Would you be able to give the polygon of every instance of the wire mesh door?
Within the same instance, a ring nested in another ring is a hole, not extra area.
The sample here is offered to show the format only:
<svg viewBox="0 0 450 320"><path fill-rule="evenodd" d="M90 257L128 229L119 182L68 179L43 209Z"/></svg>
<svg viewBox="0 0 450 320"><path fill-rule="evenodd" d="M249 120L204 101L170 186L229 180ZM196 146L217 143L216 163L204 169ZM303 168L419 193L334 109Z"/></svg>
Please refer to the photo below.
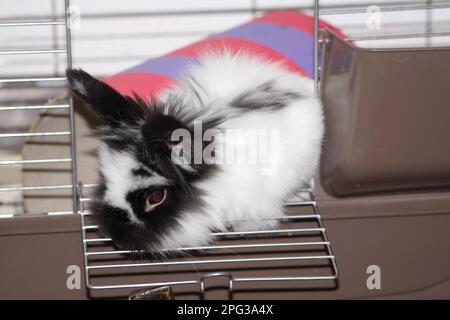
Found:
<svg viewBox="0 0 450 320"><path fill-rule="evenodd" d="M45 104L34 104L21 105L13 104L0 106L0 114L5 120L11 117L11 113L18 112L33 112L45 110L68 110L67 122L64 130L53 131L27 132L0 132L0 140L9 141L13 144L21 144L24 138L33 143L33 139L61 138L66 139L66 156L54 158L50 155L42 154L37 157L20 159L0 159L0 166L9 168L19 166L31 170L38 165L56 166L61 165L68 165L71 173L71 180L64 184L50 184L46 183L31 185L0 185L0 193L4 194L13 193L32 193L37 191L42 192L57 190L69 190L73 209L69 211L53 213L70 213L77 212L78 201L76 191L76 166L74 120L74 111L71 97L67 97L56 104L49 105ZM29 57L54 55L59 57L65 56L65 68L72 67L71 44L71 36L70 5L69 0L64 0L64 14L52 16L48 19L31 19L20 21L6 21L0 23L0 28L21 28L29 30L44 29L50 32L57 30L64 33L65 43L61 47L42 48L18 48L0 51L0 56L5 58L21 56ZM19 77L21 76L0 77L0 84L3 90L8 90L12 88L30 86L35 92L44 91L44 88L57 86L65 87L66 77L57 73L52 75ZM13 215L6 212L1 216L8 217ZM28 212L41 214L43 212ZM49 215L53 212L44 212ZM26 116L22 113L18 116Z"/></svg>

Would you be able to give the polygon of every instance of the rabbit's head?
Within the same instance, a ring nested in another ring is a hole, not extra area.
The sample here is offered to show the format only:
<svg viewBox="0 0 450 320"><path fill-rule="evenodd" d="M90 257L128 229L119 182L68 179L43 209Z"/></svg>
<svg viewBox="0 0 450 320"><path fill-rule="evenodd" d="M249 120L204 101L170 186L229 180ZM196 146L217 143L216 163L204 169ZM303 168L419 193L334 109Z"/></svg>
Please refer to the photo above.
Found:
<svg viewBox="0 0 450 320"><path fill-rule="evenodd" d="M170 114L167 104L157 101L145 102L137 97L132 98L122 95L111 87L81 70L67 70L68 79L73 93L92 109L102 124L96 132L100 140L99 150L100 182L96 189L90 208L102 230L121 247L133 250L158 250L168 243L167 238L183 237L180 224L180 216L201 208L200 191L193 187L193 182L206 176L212 166L173 161L173 149L187 144L192 145L188 139L173 140L173 134L176 129L191 131L189 124ZM184 243L178 239L171 242L177 244ZM195 229L188 232L195 233Z"/></svg>

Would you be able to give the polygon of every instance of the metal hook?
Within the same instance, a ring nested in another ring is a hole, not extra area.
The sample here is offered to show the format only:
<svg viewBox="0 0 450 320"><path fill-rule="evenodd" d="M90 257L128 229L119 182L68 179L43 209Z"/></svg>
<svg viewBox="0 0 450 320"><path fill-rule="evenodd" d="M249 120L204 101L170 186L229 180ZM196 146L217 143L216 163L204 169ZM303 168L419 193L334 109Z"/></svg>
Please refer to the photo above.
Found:
<svg viewBox="0 0 450 320"><path fill-rule="evenodd" d="M226 277L229 279L228 284L229 293L232 293L234 288L234 283L233 276L231 273L227 272L217 272L215 273L210 273L203 275L200 279L199 284L200 288L200 292L202 296L202 298L204 297L205 289L205 284L204 282L206 278L219 277Z"/></svg>

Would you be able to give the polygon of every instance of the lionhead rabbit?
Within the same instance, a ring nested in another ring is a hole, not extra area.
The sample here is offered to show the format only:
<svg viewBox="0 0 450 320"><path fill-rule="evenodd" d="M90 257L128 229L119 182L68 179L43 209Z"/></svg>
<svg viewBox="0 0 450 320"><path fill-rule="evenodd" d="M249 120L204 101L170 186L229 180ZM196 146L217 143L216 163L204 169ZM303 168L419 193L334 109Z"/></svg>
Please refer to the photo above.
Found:
<svg viewBox="0 0 450 320"><path fill-rule="evenodd" d="M101 179L90 208L104 232L118 245L127 249L156 251L191 246L202 246L211 242L213 231L237 230L258 230L276 227L278 217L283 215L283 202L306 184L313 176L318 163L323 135L323 116L321 104L314 96L312 80L287 71L281 64L266 61L261 58L244 54L219 53L203 56L198 62L188 68L177 84L151 101L123 96L112 88L81 70L67 70L72 92L92 108L104 124L96 131L100 140L99 157Z"/></svg>

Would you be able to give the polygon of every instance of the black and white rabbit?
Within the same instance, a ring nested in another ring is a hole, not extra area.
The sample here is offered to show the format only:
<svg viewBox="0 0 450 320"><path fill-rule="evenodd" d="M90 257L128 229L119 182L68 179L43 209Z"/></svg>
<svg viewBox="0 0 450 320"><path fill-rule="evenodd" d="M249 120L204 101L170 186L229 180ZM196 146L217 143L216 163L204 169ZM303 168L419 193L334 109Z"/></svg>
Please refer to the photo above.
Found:
<svg viewBox="0 0 450 320"><path fill-rule="evenodd" d="M277 220L271 218L283 215L283 203L300 188L304 187L314 175L319 159L324 129L322 105L314 96L313 81L288 71L280 64L242 53L221 53L204 55L198 63L189 67L176 85L151 101L123 96L109 86L81 70L68 70L67 74L73 93L89 105L105 123L97 131L100 141L99 156L101 179L90 208L102 228L120 247L153 251L206 245L212 241L212 232L230 230L258 230L276 227ZM225 152L244 153L257 142L258 146L271 161L193 161L195 150L203 152L209 150L213 160L223 158ZM256 139L240 139L240 132L244 135L252 131L270 133ZM189 132L191 136L178 136L176 132ZM231 139L227 133L233 131L235 138ZM207 130L217 133L207 137Z"/></svg>

